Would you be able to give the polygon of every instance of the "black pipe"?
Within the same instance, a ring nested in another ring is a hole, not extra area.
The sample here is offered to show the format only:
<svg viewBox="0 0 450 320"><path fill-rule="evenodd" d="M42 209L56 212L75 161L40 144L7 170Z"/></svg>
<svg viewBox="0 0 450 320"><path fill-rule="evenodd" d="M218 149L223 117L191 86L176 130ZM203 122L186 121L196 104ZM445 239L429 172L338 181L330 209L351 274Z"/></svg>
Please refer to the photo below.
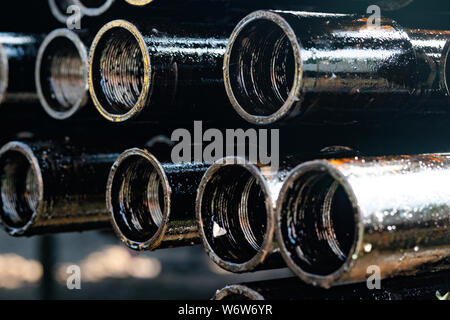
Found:
<svg viewBox="0 0 450 320"><path fill-rule="evenodd" d="M19 102L26 103L38 101L33 77L35 62L39 46L42 41L43 37L39 35L14 33L0 33L0 103L15 103Z"/></svg>
<svg viewBox="0 0 450 320"><path fill-rule="evenodd" d="M369 289L366 283L339 286L329 289L325 289L308 285L296 278L289 278L255 282L236 285L231 285L217 291L212 300L284 300L329 300L333 301L354 300L374 301L387 300L424 300L437 301L443 299L450 291L450 274L447 272L438 272L425 275L413 277L398 277L381 281L379 289L375 288Z"/></svg>
<svg viewBox="0 0 450 320"><path fill-rule="evenodd" d="M294 118L303 122L330 122L345 123L357 121L381 121L418 108L425 104L449 109L450 103L443 79L436 70L442 69L442 65L435 65L444 53L442 43L448 36L447 32L410 30L403 29L391 20L381 18L380 27L369 25L367 19L356 15L303 12L257 11L246 17L237 25L230 38L224 60L224 76L227 93L232 105L243 119L259 125L283 122ZM433 76L437 81L429 81ZM431 57L438 54L437 59Z"/></svg>
<svg viewBox="0 0 450 320"><path fill-rule="evenodd" d="M43 142L26 144L21 142L9 142L0 149L1 200L0 215L4 228L12 236L27 236L45 233L77 231L109 227L109 216L106 209L104 197L109 169L118 155L113 153L102 153L97 147L95 153L67 144L56 144L52 142Z"/></svg>
<svg viewBox="0 0 450 320"><path fill-rule="evenodd" d="M98 33L93 42L90 53L90 70L89 79L91 96L99 112L110 121L121 122L138 116L142 119L180 118L185 119L216 117L229 111L229 104L223 89L223 81L221 77L223 55L226 43L227 28L216 30L209 25L180 25L159 27L147 24L143 27L138 27L124 20L115 20L105 25Z"/></svg>
<svg viewBox="0 0 450 320"><path fill-rule="evenodd" d="M37 91L41 104L46 112L53 118L61 120L71 118L75 116L94 114L95 109L90 98L89 92L88 75L89 64L88 59L88 47L92 39L86 31L75 32L68 29L58 29L53 31L46 36L39 49L35 69L35 79Z"/></svg>
<svg viewBox="0 0 450 320"><path fill-rule="evenodd" d="M108 180L106 197L108 210L111 215L113 226L119 238L129 247L136 250L149 250L198 244L200 240L195 219L195 200L196 192L202 176L208 167L203 163L175 164L167 162L161 163L148 150L133 148L122 153L112 167Z"/></svg>

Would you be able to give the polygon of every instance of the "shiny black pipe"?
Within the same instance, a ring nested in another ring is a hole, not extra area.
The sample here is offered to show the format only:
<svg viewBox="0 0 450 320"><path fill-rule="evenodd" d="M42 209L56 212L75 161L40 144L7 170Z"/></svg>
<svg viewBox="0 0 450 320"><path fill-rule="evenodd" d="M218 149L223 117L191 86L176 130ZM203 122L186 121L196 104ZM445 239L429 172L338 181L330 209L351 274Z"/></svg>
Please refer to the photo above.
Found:
<svg viewBox="0 0 450 320"><path fill-rule="evenodd" d="M55 119L62 120L71 118L82 115L86 118L90 113L92 118L95 110L89 95L88 72L89 68L88 55L88 51L92 38L86 30L74 32L68 29L56 29L47 35L39 48L35 69L35 81L40 103L49 116Z"/></svg>
<svg viewBox="0 0 450 320"><path fill-rule="evenodd" d="M288 172L299 162L316 158L318 153L310 154L305 153L300 156L293 156L287 157L280 163L279 168L273 168L269 165L255 164L238 157L229 157L219 160L208 168L200 184L196 201L196 213L203 244L207 253L214 263L228 271L237 273L286 267L285 263L281 259L278 247L274 239L275 235L275 206L279 193L280 188ZM354 155L355 151L349 148L337 146L322 149L319 154L323 157L337 157Z"/></svg>
<svg viewBox="0 0 450 320"><path fill-rule="evenodd" d="M207 165L203 163L175 164L168 162L161 163L153 154L144 149L133 148L122 153L112 167L108 178L106 197L108 211L110 212L112 223L117 235L125 245L135 250L151 250L163 248L192 245L200 243L195 214L195 200L196 192L202 176L207 169Z"/></svg>
<svg viewBox="0 0 450 320"><path fill-rule="evenodd" d="M46 233L78 231L110 227L109 216L106 209L104 197L109 169L119 154L101 152L97 147L94 153L72 145L50 142L24 143L15 141L6 144L0 150L1 203L0 210L0 217L4 228L11 236L28 236Z"/></svg>
<svg viewBox="0 0 450 320"><path fill-rule="evenodd" d="M216 29L210 25L168 25L159 27L147 23L142 27L123 20L115 20L105 25L97 34L93 42L90 53L90 67L89 80L91 96L99 112L108 120L118 122L125 121L138 116L142 119L183 118L201 118L216 117L229 113L229 104L223 89L222 63L228 32L226 28Z"/></svg>
<svg viewBox="0 0 450 320"><path fill-rule="evenodd" d="M217 291L212 300L221 300L225 301L234 300L315 300L342 301L354 300L365 301L400 300L421 300L434 301L450 299L450 274L447 272L439 272L413 277L400 277L384 280L380 282L380 288L369 289L367 283L363 283L339 286L328 289L321 288L308 285L296 278L289 278L231 285ZM369 280L370 285L374 284Z"/></svg>
<svg viewBox="0 0 450 320"><path fill-rule="evenodd" d="M36 58L39 46L42 41L43 37L39 35L14 33L0 33L0 103L12 103L23 102L27 103L37 101L37 97L35 84L33 80L34 68Z"/></svg>
<svg viewBox="0 0 450 320"><path fill-rule="evenodd" d="M440 75L445 64L440 62L445 53L442 44L448 36L447 32L411 30L404 29L391 20L381 18L380 27L370 25L367 18L354 15L305 12L257 11L247 16L237 25L230 38L224 60L224 79L228 96L233 106L240 116L251 123L263 125L282 122L293 118L308 123L324 122L351 123L355 121L382 121L417 109L425 104L449 109L450 103L444 80Z"/></svg>
<svg viewBox="0 0 450 320"><path fill-rule="evenodd" d="M364 281L368 270L374 266L378 268L382 279L402 275L414 275L427 272L449 269L450 253L450 192L446 187L450 172L450 154L428 154L415 156L363 157L311 161L299 165L290 172L280 192L277 205L277 237L283 257L293 272L306 282L327 288L339 284Z"/></svg>

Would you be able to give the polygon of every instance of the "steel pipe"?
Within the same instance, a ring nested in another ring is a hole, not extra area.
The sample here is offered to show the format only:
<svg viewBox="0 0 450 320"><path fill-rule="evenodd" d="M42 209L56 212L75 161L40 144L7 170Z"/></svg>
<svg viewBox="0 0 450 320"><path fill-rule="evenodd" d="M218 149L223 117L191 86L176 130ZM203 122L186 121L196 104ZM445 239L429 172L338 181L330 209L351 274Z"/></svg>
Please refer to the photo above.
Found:
<svg viewBox="0 0 450 320"><path fill-rule="evenodd" d="M18 102L27 103L38 101L34 81L32 81L35 61L40 43L42 42L42 36L31 34L7 33L0 33L0 103L14 103Z"/></svg>
<svg viewBox="0 0 450 320"><path fill-rule="evenodd" d="M105 25L97 34L91 47L89 76L90 92L95 105L100 113L108 120L118 122L124 121L146 113L147 118L153 118L164 115L173 118L177 117L181 118L212 115L217 117L221 110L226 110L228 103L223 90L223 82L221 78L222 61L226 42L225 34L226 28L219 31L214 30L209 26L166 26L161 28L153 26L138 27L124 20L115 20Z"/></svg>
<svg viewBox="0 0 450 320"><path fill-rule="evenodd" d="M77 231L109 227L109 216L106 209L104 197L109 169L118 155L113 153L89 152L71 145L60 145L50 142L43 142L28 144L14 141L6 144L0 150L0 175L1 181L0 218L5 229L11 236L28 236L45 233Z"/></svg>
<svg viewBox="0 0 450 320"><path fill-rule="evenodd" d="M337 284L364 281L370 265L378 267L383 278L447 269L450 255L449 229L450 217L450 190L446 187L450 172L450 156L446 154L363 158L358 157L339 160L319 160L304 163L292 170L281 189L277 207L277 239L284 259L293 272L306 282L327 288Z"/></svg>
<svg viewBox="0 0 450 320"><path fill-rule="evenodd" d="M307 285L298 278L288 278L231 285L217 291L212 300L222 300L224 301L235 300L329 300L333 301L340 300L367 300L371 301L390 300L441 300L450 290L450 274L447 272L438 272L431 274L413 277L400 277L383 280L380 284L380 289L369 289L366 283L362 283L338 286L328 289Z"/></svg>
<svg viewBox="0 0 450 320"><path fill-rule="evenodd" d="M206 252L214 263L226 270L237 273L246 272L262 269L285 267L274 242L275 217L274 210L280 187L287 170L281 170L275 173L267 166L258 166L250 163L244 159L236 157L228 157L219 160L207 170L200 184L196 201L196 214L200 233Z"/></svg>
<svg viewBox="0 0 450 320"><path fill-rule="evenodd" d="M368 20L354 15L279 11L257 11L247 16L237 25L230 38L224 58L224 77L227 94L233 106L242 118L252 123L261 125L275 123L294 118L307 122L351 122L357 120L378 120L378 114L393 116L415 109L425 100L428 104L447 108L450 104L444 83L431 81L429 79L442 79L436 69L434 56L438 55L437 62L443 54L442 42L448 39L449 32L412 30L403 29L391 20L383 19L379 28L368 25Z"/></svg>
<svg viewBox="0 0 450 320"><path fill-rule="evenodd" d="M114 230L123 243L135 250L149 250L198 244L200 240L195 219L195 197L197 188L203 174L208 166L202 163L178 164L159 162L154 155L146 150L134 148L123 152L112 167L108 180L106 196L108 209L110 213Z"/></svg>
<svg viewBox="0 0 450 320"><path fill-rule="evenodd" d="M39 49L35 69L35 82L40 102L46 112L53 118L61 120L70 118L80 113L90 100L88 80L88 55L87 46L89 42L82 34L83 39L76 33L68 29L58 29L51 32L44 40Z"/></svg>
<svg viewBox="0 0 450 320"><path fill-rule="evenodd" d="M75 3L74 4L78 6L83 14L87 16L99 16L103 14L110 9L113 4L114 4L115 0L71 0Z"/></svg>

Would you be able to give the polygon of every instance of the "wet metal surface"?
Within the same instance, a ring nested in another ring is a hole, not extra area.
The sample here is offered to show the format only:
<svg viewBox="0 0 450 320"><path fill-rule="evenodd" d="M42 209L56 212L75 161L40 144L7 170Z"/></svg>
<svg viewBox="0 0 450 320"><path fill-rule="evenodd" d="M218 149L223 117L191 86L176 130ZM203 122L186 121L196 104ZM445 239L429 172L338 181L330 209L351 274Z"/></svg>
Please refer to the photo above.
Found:
<svg viewBox="0 0 450 320"><path fill-rule="evenodd" d="M282 189L278 207L278 220L277 235L280 240L284 257L291 269L304 280L310 283L326 287L339 283L362 281L366 279L368 267L374 265L379 267L383 278L445 269L449 268L450 244L450 192L448 188L450 158L448 154L365 158L358 157L340 160L320 160L304 163L293 170Z"/></svg>
<svg viewBox="0 0 450 320"><path fill-rule="evenodd" d="M354 15L282 11L257 11L244 18L235 29L228 44L224 62L224 76L227 92L233 106L244 119L256 124L268 124L294 117L306 122L323 122L350 123L354 121L382 121L380 115L392 117L422 107L425 100L429 106L448 107L449 102L443 81L441 57L445 54L444 47L449 32L404 29L392 20L382 19L380 27L369 25L367 19Z"/></svg>
<svg viewBox="0 0 450 320"><path fill-rule="evenodd" d="M81 231L96 228L104 228L110 226L104 198L109 170L118 155L109 153L91 152L80 147L52 142L40 142L27 145L19 142L13 142L4 146L1 151L2 207L0 212L6 231L15 236L19 236L55 232Z"/></svg>

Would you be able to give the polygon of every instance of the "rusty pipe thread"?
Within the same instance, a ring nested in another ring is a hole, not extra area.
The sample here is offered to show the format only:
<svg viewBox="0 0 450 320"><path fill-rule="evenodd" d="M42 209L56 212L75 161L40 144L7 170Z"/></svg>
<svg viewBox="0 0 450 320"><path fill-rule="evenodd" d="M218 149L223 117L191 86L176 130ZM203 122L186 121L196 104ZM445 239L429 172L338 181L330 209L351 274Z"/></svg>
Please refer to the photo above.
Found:
<svg viewBox="0 0 450 320"><path fill-rule="evenodd" d="M206 169L206 165L197 163L183 164L160 163L153 154L143 149L133 148L122 153L112 167L109 176L106 195L108 211L110 212L112 223L117 235L125 245L135 250L152 250L161 248L196 244L200 241L195 220L194 203L197 187L202 175Z"/></svg>
<svg viewBox="0 0 450 320"><path fill-rule="evenodd" d="M445 186L450 175L449 167L450 159L447 154L431 155L344 159L340 160L319 160L304 163L292 170L281 189L277 205L277 237L282 255L291 270L307 283L327 288L337 284L364 281L369 266L374 265L379 267L383 278L448 268L446 261L450 254L450 246L448 242L450 215L450 192Z"/></svg>
<svg viewBox="0 0 450 320"><path fill-rule="evenodd" d="M273 243L274 233L274 205L278 192L277 187L278 183L276 178L270 178L263 174L263 169L240 158L228 157L218 161L209 168L202 179L198 191L196 202L196 214L201 236L205 249L212 261L224 269L233 272L246 272L263 268L265 263L269 264L269 259L275 248Z"/></svg>
<svg viewBox="0 0 450 320"><path fill-rule="evenodd" d="M106 24L97 34L91 46L89 75L90 91L95 105L100 113L106 118L112 121L124 121L137 115L144 107L145 102L150 91L150 58L142 36L135 26L125 21L117 20Z"/></svg>
<svg viewBox="0 0 450 320"><path fill-rule="evenodd" d="M34 66L39 46L42 41L43 37L39 35L33 34L9 33L5 32L0 34L0 103L35 102L37 99L36 89L34 81L29 80L33 78ZM20 77L16 76L20 73Z"/></svg>
<svg viewBox="0 0 450 320"><path fill-rule="evenodd" d="M80 111L87 103L89 97L88 78L88 57L86 45L82 41L76 33L67 29L58 29L51 32L44 40L39 49L36 63L35 76L36 87L41 104L46 112L52 117L56 119L68 119Z"/></svg>
<svg viewBox="0 0 450 320"><path fill-rule="evenodd" d="M386 19L381 20L381 28L371 28L367 26L367 20L354 15L281 11L256 11L245 17L235 28L229 40L225 54L223 74L228 97L234 108L242 118L252 123L263 125L298 117L305 121L349 121L355 120L356 114L348 114L349 110L357 110L362 106L375 106L391 113L401 111L406 102L414 102L418 97L428 98L428 89L435 89L434 84L423 83L436 71L434 66L425 70L420 70L417 54L420 49L413 44L407 30L400 27L393 21ZM441 93L436 98L436 104L448 105L448 100L441 85L437 90ZM434 43L436 34L429 34L427 38L422 37L422 42ZM340 120L336 114L340 111L344 119ZM346 110L338 110L340 105L345 105ZM389 98L390 109L385 108ZM333 113L326 108L334 108ZM332 118L323 120L327 115ZM427 63L435 64L431 59ZM441 37L447 36L442 32Z"/></svg>
<svg viewBox="0 0 450 320"><path fill-rule="evenodd" d="M39 142L28 144L14 141L6 144L0 150L0 177L1 181L0 218L6 231L13 236L28 236L37 234L57 232L78 231L108 227L110 222L104 202L105 185L108 171L118 154L87 154L74 146L59 146L52 142Z"/></svg>

